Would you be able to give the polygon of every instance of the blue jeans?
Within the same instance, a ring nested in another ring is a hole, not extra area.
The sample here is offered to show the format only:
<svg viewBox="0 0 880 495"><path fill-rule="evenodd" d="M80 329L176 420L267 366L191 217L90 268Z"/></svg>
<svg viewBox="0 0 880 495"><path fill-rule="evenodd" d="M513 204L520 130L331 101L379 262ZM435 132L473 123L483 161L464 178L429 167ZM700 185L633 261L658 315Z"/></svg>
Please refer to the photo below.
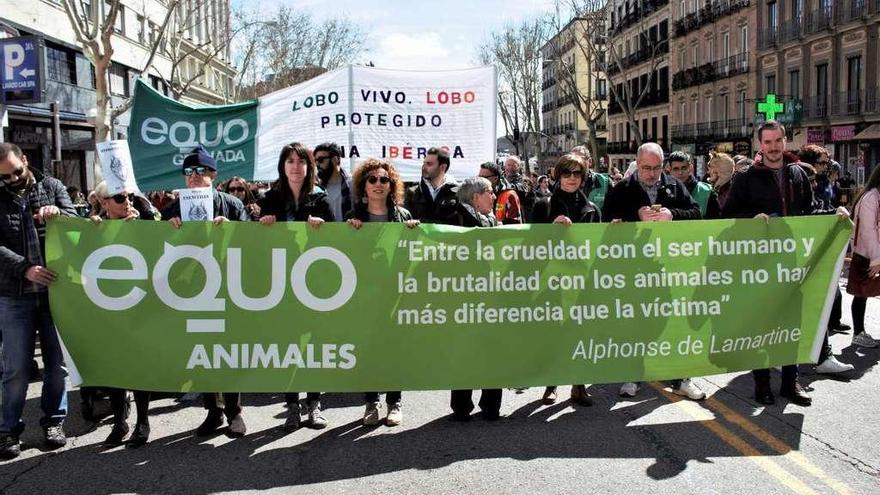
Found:
<svg viewBox="0 0 880 495"><path fill-rule="evenodd" d="M0 422L0 433L20 434L25 428L21 419L26 399L32 361L35 353L36 337L39 332L42 356L45 368L41 400L43 415L39 423L44 427L61 423L67 415L66 371L59 338L50 313L47 292L17 296L0 296L0 333L3 342L2 415Z"/></svg>

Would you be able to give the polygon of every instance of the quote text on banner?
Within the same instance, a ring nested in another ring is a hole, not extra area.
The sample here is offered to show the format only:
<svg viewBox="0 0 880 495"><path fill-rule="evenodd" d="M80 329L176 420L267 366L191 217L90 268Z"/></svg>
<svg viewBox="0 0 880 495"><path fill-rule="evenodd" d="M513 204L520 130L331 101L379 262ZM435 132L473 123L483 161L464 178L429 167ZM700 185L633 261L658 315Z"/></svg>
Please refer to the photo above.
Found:
<svg viewBox="0 0 880 495"><path fill-rule="evenodd" d="M604 383L681 378L815 361L852 224L832 216L758 220L731 220L562 226L540 225L478 229L425 225L410 230L399 224L366 224L358 231L345 224L326 224L315 230L305 224L189 223L177 231L165 222L107 221L98 226L77 218L50 221L47 244L48 265L60 276L50 291L52 314L84 384L164 391L249 391L254 392L408 390L513 387L568 383Z"/></svg>

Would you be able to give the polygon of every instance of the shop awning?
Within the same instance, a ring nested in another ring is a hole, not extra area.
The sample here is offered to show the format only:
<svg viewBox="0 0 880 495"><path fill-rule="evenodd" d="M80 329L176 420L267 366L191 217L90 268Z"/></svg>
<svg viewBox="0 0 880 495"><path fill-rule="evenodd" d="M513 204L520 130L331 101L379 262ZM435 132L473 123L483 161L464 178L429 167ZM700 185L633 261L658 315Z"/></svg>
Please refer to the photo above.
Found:
<svg viewBox="0 0 880 495"><path fill-rule="evenodd" d="M856 140L860 140L864 141L869 140L880 140L880 124L875 123L869 126L856 135L853 139Z"/></svg>
<svg viewBox="0 0 880 495"><path fill-rule="evenodd" d="M17 105L8 105L7 109L11 115L17 115L52 119L52 114L51 110L44 108L31 106ZM87 123L88 122L85 115L81 113L65 111L59 111L59 118L63 121L83 123Z"/></svg>

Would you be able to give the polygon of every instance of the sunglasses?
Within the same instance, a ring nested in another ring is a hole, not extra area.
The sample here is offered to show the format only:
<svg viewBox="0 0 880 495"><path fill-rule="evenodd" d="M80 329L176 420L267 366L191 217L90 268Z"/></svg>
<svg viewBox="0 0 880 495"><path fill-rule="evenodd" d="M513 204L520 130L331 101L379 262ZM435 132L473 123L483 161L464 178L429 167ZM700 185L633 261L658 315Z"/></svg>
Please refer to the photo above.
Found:
<svg viewBox="0 0 880 495"><path fill-rule="evenodd" d="M230 192L245 192L246 189L243 187L229 187L228 190Z"/></svg>
<svg viewBox="0 0 880 495"><path fill-rule="evenodd" d="M18 180L25 172L25 167L21 167L16 169L10 174L4 174L0 175L0 181L7 183L14 182Z"/></svg>
<svg viewBox="0 0 880 495"><path fill-rule="evenodd" d="M129 193L127 194L121 193L109 197L117 204L124 204L126 200L133 203L134 197L134 193Z"/></svg>
<svg viewBox="0 0 880 495"><path fill-rule="evenodd" d="M560 171L560 177L564 178L573 177L571 176L578 177L583 177L583 172L578 170L579 171L567 170L562 170L564 171Z"/></svg>
<svg viewBox="0 0 880 495"><path fill-rule="evenodd" d="M371 184L375 184L378 182L382 184L382 185L386 185L390 183L391 181L389 177L385 176L377 177L379 176L368 176L367 181Z"/></svg>
<svg viewBox="0 0 880 495"><path fill-rule="evenodd" d="M189 177L195 174L202 176L207 174L211 170L207 167L201 166L197 166L195 167L187 167L182 170L183 175Z"/></svg>

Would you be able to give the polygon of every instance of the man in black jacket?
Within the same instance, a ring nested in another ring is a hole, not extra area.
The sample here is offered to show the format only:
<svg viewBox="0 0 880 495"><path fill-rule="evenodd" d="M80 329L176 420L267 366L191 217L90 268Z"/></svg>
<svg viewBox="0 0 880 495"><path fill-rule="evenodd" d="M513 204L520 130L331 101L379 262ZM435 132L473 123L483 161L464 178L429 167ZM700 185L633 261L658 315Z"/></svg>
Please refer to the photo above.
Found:
<svg viewBox="0 0 880 495"><path fill-rule="evenodd" d="M760 144L760 150L752 166L734 176L730 192L722 214L727 218L760 218L767 220L772 217L813 215L813 195L811 185L804 171L797 165L798 157L785 152L787 141L784 127L776 121L766 121L757 131ZM798 365L787 365L782 367L782 382L780 394L796 404L806 406L811 405L811 398L798 382ZM776 402L770 386L770 369L753 370L755 382L755 396L758 403L770 405Z"/></svg>
<svg viewBox="0 0 880 495"><path fill-rule="evenodd" d="M62 427L67 411L66 374L59 338L50 312L47 289L56 278L56 274L45 268L45 221L59 215L76 216L76 211L62 183L31 168L21 150L13 144L0 143L0 333L3 345L2 416L0 420L0 458L13 458L20 454L19 437L26 427L21 419L25 403L36 339L39 334L45 371L41 403L43 414L40 422L47 445L56 448L67 444Z"/></svg>
<svg viewBox="0 0 880 495"><path fill-rule="evenodd" d="M451 163L448 152L442 148L432 147L427 151L422 168L422 180L417 184L408 188L405 195L405 206L411 213L414 219L419 220L423 223L431 223L453 225L457 225L457 196L458 184L447 174Z"/></svg>
<svg viewBox="0 0 880 495"><path fill-rule="evenodd" d="M218 225L226 221L249 221L249 216L242 202L234 196L216 190L212 184L217 175L217 163L200 144L183 161L182 170L187 188L211 187L213 196L214 212L213 224ZM246 432L246 426L241 415L241 393L222 393L224 407L220 407L219 400L220 394L206 392L203 396L204 406L208 411L208 415L196 431L197 436L207 436L213 434L223 423L223 416L225 412L229 424L227 433L232 437L242 437ZM169 221L175 228L180 228L182 224L179 199L176 199L163 210L161 219Z"/></svg>
<svg viewBox="0 0 880 495"><path fill-rule="evenodd" d="M657 143L645 143L639 149L637 156L637 170L628 178L618 183L609 193L605 200L602 218L606 221L615 222L686 220L701 218L699 207L690 195L682 182L663 172L663 150Z"/></svg>

